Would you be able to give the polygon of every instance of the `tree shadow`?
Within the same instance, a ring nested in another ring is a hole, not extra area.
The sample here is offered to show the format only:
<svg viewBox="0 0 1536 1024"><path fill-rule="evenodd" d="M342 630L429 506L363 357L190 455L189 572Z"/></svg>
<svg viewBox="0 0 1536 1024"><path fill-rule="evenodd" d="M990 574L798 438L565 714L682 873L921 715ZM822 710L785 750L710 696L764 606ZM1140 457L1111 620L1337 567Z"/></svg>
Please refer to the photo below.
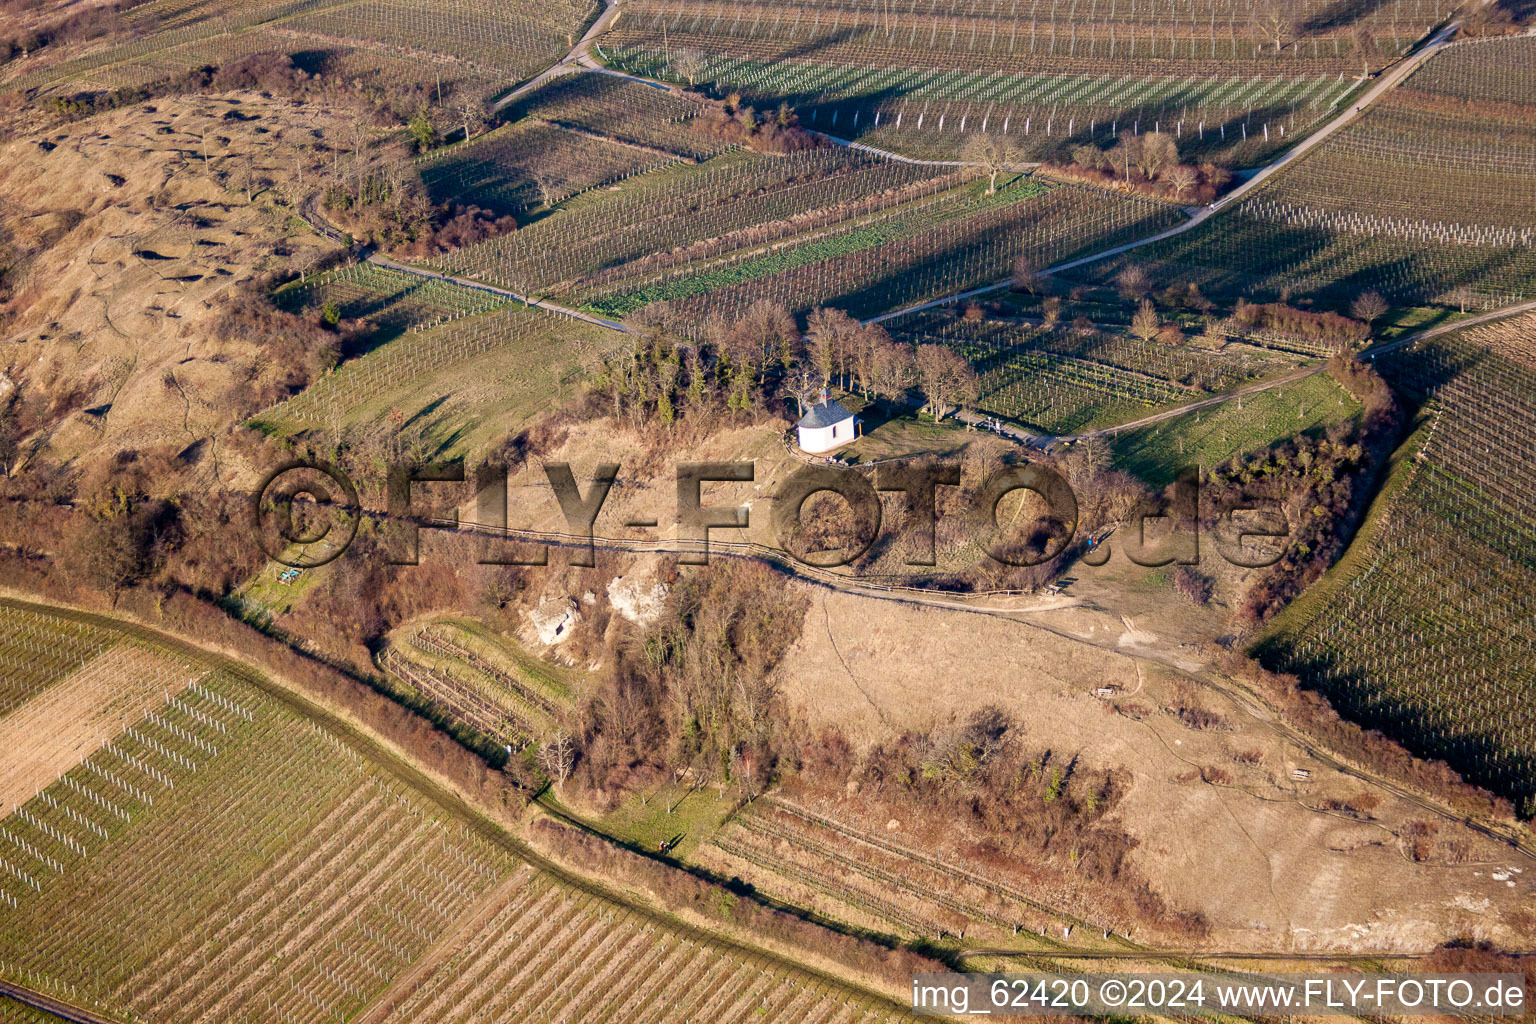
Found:
<svg viewBox="0 0 1536 1024"><path fill-rule="evenodd" d="M1377 11L1389 5L1389 0L1336 0L1317 11L1301 23L1298 29L1301 34L1307 35L1347 27L1362 21Z"/></svg>

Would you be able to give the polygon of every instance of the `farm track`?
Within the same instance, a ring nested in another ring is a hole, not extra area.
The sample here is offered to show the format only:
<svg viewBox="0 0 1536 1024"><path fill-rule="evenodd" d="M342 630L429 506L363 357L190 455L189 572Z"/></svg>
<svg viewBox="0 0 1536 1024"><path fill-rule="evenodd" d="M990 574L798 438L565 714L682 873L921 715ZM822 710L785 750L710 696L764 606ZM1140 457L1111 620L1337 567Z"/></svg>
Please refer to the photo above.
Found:
<svg viewBox="0 0 1536 1024"><path fill-rule="evenodd" d="M1034 435L1008 424L1002 425L1001 432L1022 443L1043 447L1058 443L1072 443L1091 438L1109 437L1125 432L1151 426L1223 404L1229 401L1283 387L1326 371L1325 363L1291 372L1275 379L1217 395L1186 405L1162 411L1127 423L1073 435ZM1422 342L1485 324L1536 311L1536 300L1495 310L1462 320L1418 332L1368 348L1359 354L1367 360ZM959 412L956 416L965 422L977 424L989 422L991 417Z"/></svg>
<svg viewBox="0 0 1536 1024"><path fill-rule="evenodd" d="M103 1016L28 988L0 979L0 996L5 996L36 1009L50 1014L73 1024L121 1024L117 1020Z"/></svg>
<svg viewBox="0 0 1536 1024"><path fill-rule="evenodd" d="M1381 74L1379 81L1357 101L1353 110L1348 110L1323 126L1276 159L1247 178L1242 185L1192 214L1188 221L1158 234L1041 270L1042 275L1054 275L1089 265L1182 235L1204 224L1226 208L1256 190L1289 165L1359 119L1365 110L1419 68L1423 63L1449 45L1460 23L1452 22L1422 47ZM954 295L922 303L873 318L867 322L874 323L999 291L1010 286L1011 281L1005 280Z"/></svg>
<svg viewBox="0 0 1536 1024"><path fill-rule="evenodd" d="M263 679L234 662L229 662L241 676L254 682L264 691L346 736L352 744L363 748L372 760L384 762L394 774L411 784L425 786L434 799L469 813L478 830L534 866L551 872L585 892L616 898L604 886L570 875L519 841L479 818L462 800L445 792L406 760L384 748L370 736L342 722L304 696ZM1315 750L1303 739L1297 738L1310 752L1344 772L1377 784L1395 792L1437 816L1462 822L1531 856L1531 852L1505 836L1456 815ZM1205 954L1184 951L1136 950L1118 954L1106 951L1062 952L1055 954L1065 959L1081 958L1086 960L1135 958L1170 959L1202 958ZM1005 617L1019 621L1017 609L980 607L953 600L875 594L885 599ZM107 619L130 632L182 651L208 657L207 652L144 627ZM1293 733L1264 708L1255 695L1241 696L1219 685L1215 687L1229 693L1245 711L1277 728ZM1209 955L1208 959L1287 959L1306 960L1327 959L1325 954L1249 954L1222 952ZM84 1013L64 1018L94 1024L111 1024L104 1019ZM1107 646L1086 641L1034 622L1028 624L1092 646ZM965 950L966 955L986 955L995 951L988 949ZM995 955L1027 955L1014 950L996 950ZM88 613L69 613L73 616L84 616ZM90 621L102 621L94 616L88 616ZM844 589L859 589L845 584ZM605 542L605 548L617 545Z"/></svg>
<svg viewBox="0 0 1536 1024"><path fill-rule="evenodd" d="M1030 616L1030 610L974 603L911 586L863 581L803 565L781 551L757 542L710 540L706 546L673 540L634 540L594 536L590 539L557 532L493 528L464 520L457 528L463 532L511 538L562 547L585 548L589 544L622 554L697 554L704 552L759 561L788 576L845 593L918 607L939 608L1006 619L1048 632L1061 639L1121 655L1131 656L1116 642L1092 640L1050 626ZM1172 653L1136 647L1130 654L1148 659L1194 679L1231 700L1244 714L1334 770L1394 794L1430 815L1470 829L1505 846L1532 861L1536 861L1536 845L1450 809L1324 749L1298 729L1281 721L1258 694L1240 684L1214 678L1208 672L1181 669ZM1470 325L1473 320L1391 342L1393 349ZM976 592L976 599L1021 596L1021 592ZM1510 315L1510 310L1487 314L1488 320ZM1516 309L1536 309L1536 302ZM364 515L378 515L363 508L358 511Z"/></svg>

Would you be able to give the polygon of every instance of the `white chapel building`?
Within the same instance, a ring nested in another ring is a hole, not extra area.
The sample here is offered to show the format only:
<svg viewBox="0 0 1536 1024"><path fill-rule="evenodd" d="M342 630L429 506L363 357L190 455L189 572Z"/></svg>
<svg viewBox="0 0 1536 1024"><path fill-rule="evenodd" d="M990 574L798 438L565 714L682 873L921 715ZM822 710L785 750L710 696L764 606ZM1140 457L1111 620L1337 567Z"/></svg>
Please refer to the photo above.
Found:
<svg viewBox="0 0 1536 1024"><path fill-rule="evenodd" d="M855 416L836 401L831 399L824 391L818 404L812 406L797 423L798 445L803 451L814 454L828 452L853 440L857 435L857 421Z"/></svg>

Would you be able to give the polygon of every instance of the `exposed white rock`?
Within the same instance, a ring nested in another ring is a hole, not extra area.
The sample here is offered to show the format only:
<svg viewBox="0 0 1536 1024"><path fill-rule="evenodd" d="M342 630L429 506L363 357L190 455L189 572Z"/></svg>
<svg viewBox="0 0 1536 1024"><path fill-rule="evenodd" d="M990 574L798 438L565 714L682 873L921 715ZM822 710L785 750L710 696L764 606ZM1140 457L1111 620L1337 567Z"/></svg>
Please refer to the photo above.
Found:
<svg viewBox="0 0 1536 1024"><path fill-rule="evenodd" d="M529 620L535 631L539 642L548 646L553 646L563 642L570 637L574 627L581 617L574 602L568 599L564 600L543 601L538 607L529 613Z"/></svg>
<svg viewBox="0 0 1536 1024"><path fill-rule="evenodd" d="M614 610L624 618L642 627L653 623L661 612L666 592L665 586L661 582L649 581L637 575L617 577L610 581L607 587L609 601Z"/></svg>

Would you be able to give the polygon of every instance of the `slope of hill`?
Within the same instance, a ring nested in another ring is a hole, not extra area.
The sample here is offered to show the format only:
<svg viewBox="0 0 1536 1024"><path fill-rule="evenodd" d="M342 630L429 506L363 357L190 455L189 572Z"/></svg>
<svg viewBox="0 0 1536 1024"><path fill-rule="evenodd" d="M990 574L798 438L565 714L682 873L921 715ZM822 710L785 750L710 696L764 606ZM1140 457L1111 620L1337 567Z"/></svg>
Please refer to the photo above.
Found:
<svg viewBox="0 0 1536 1024"><path fill-rule="evenodd" d="M1383 360L1383 370L1396 384L1426 397L1420 429L1403 449L1366 526L1344 559L1310 595L1282 614L1259 648L1267 662L1299 673L1349 714L1401 738L1415 750L1447 761L1471 779L1521 801L1529 815L1536 792L1536 721L1529 713L1530 667L1536 663L1536 466L1530 440L1536 427L1536 369L1489 350L1481 338L1514 336L1527 346L1536 326L1529 320L1474 331L1403 351Z"/></svg>

